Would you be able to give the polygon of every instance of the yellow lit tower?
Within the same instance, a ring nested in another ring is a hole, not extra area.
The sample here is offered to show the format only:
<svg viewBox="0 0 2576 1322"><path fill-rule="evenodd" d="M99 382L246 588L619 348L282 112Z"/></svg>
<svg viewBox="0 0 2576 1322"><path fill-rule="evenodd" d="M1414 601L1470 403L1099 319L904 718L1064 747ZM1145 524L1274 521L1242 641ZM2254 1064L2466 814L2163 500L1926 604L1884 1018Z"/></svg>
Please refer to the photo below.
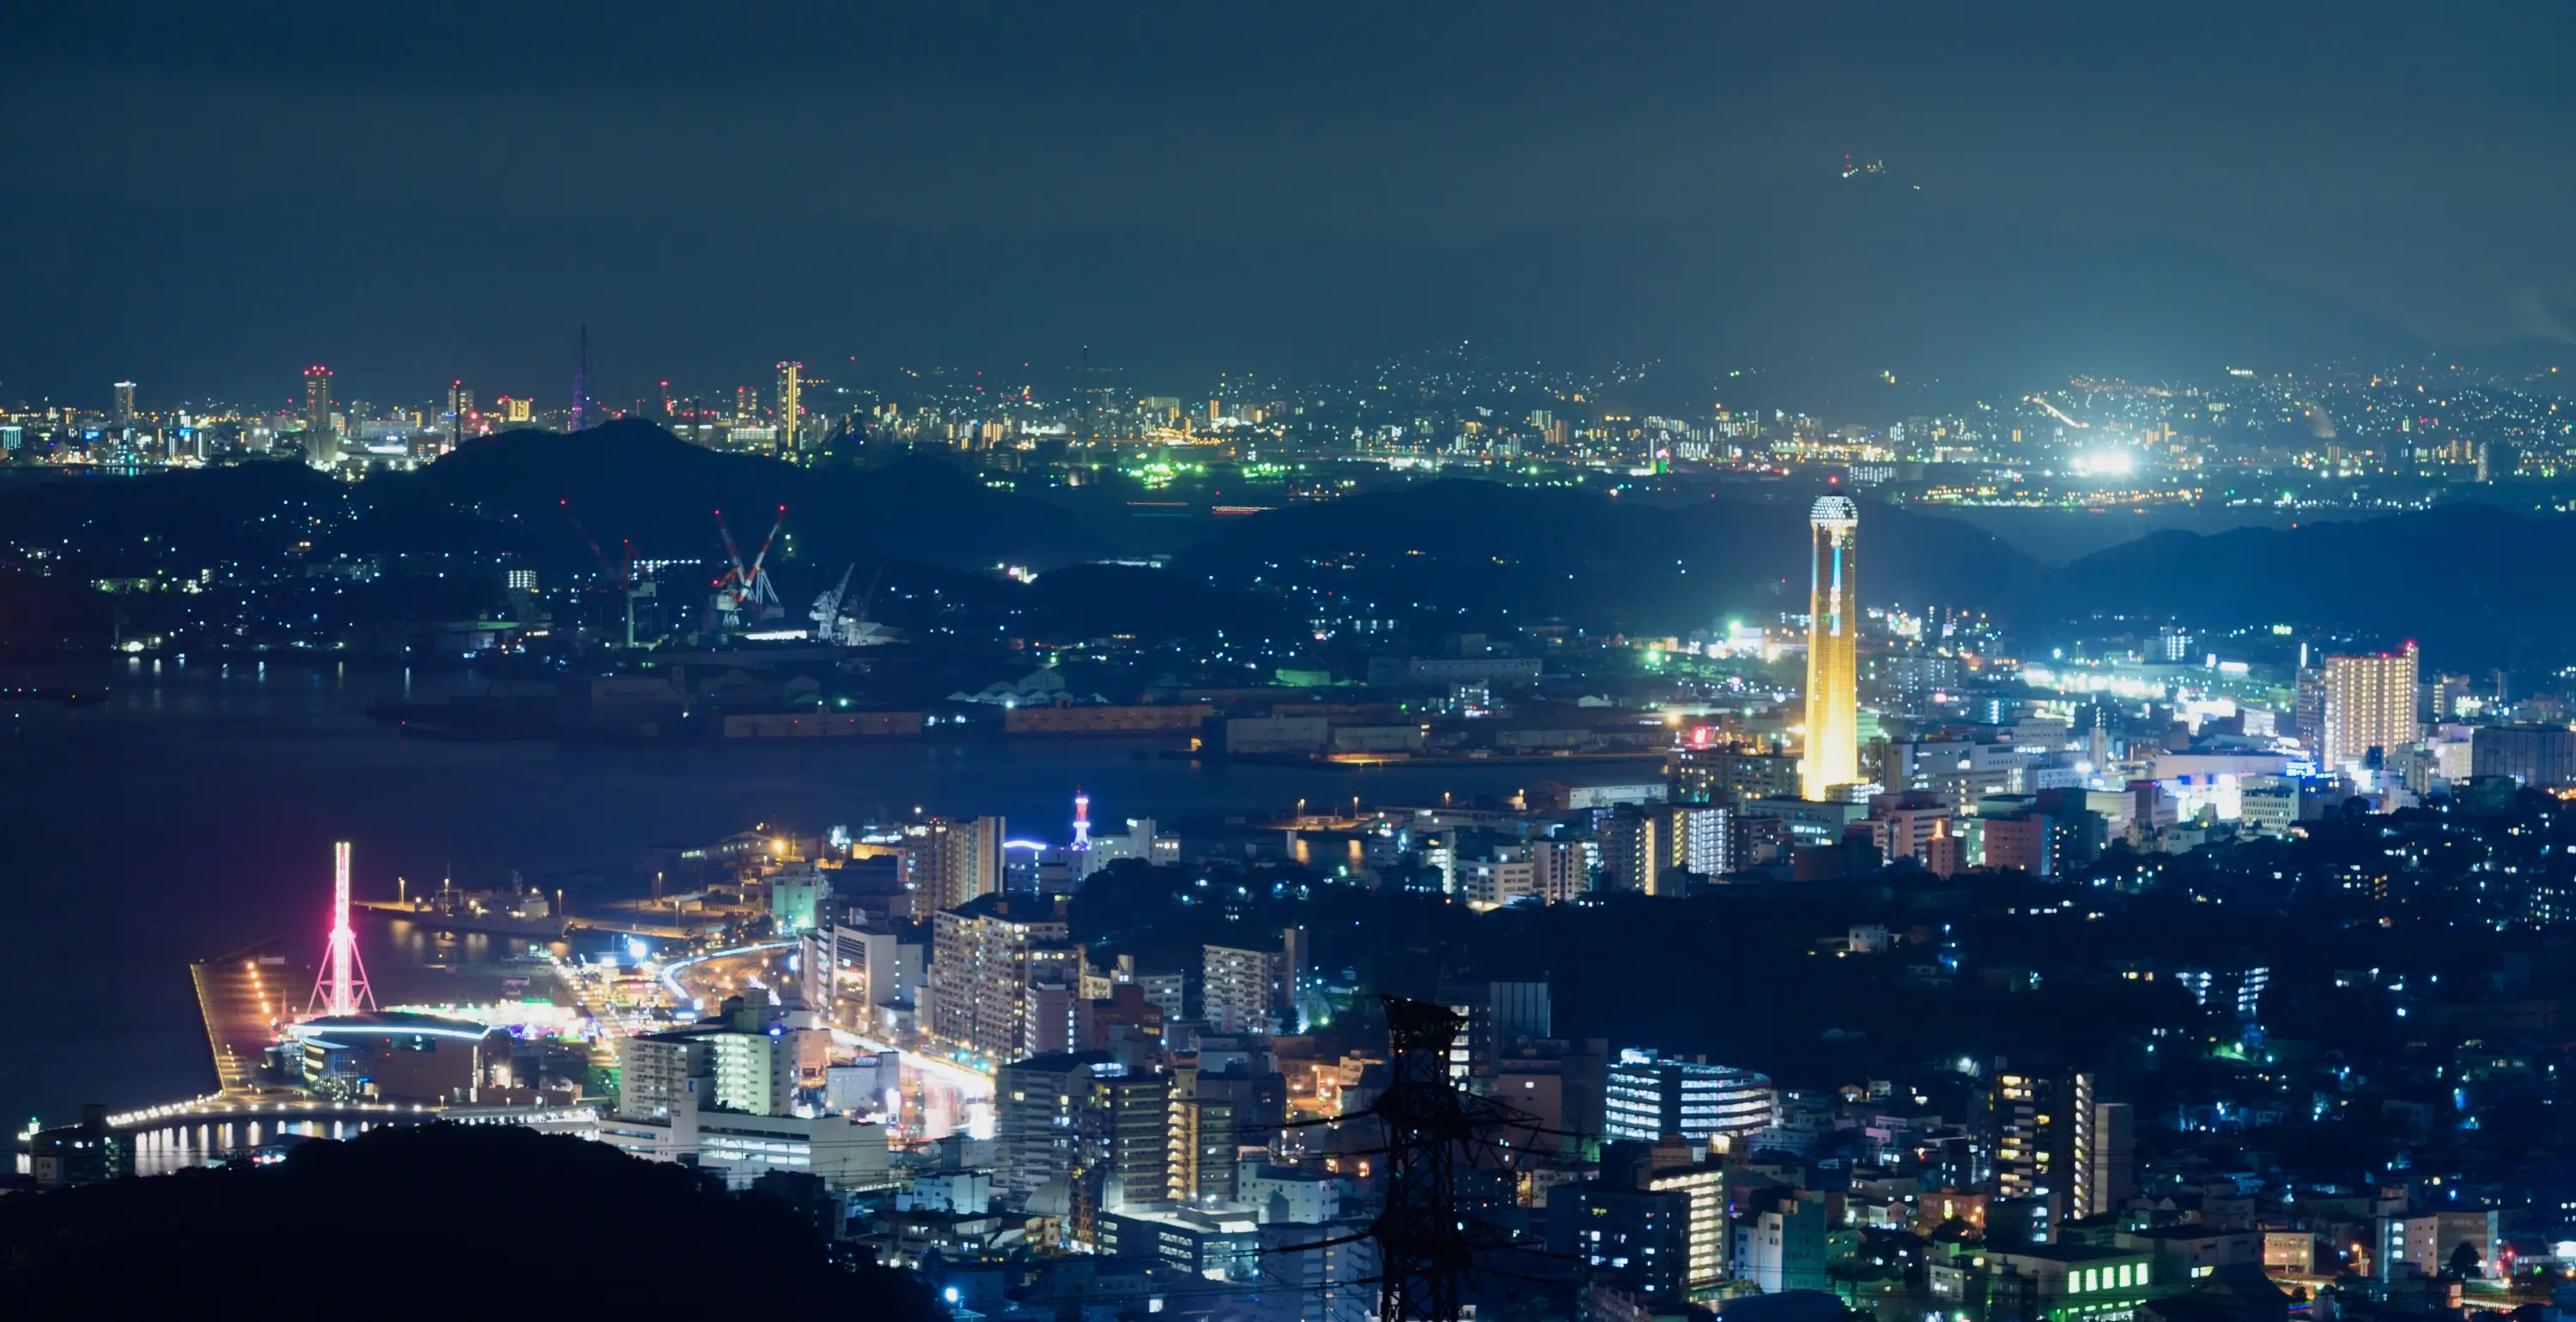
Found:
<svg viewBox="0 0 2576 1322"><path fill-rule="evenodd" d="M776 449L783 455L795 450L801 415L801 362L785 361L777 365L777 396L778 408Z"/></svg>
<svg viewBox="0 0 2576 1322"><path fill-rule="evenodd" d="M1813 577L1807 659L1805 755L1802 767L1802 794L1808 801L1826 801L1830 788L1857 782L1856 637L1859 619L1853 557L1858 515L1857 505L1847 497L1830 495L1817 500L1811 511Z"/></svg>

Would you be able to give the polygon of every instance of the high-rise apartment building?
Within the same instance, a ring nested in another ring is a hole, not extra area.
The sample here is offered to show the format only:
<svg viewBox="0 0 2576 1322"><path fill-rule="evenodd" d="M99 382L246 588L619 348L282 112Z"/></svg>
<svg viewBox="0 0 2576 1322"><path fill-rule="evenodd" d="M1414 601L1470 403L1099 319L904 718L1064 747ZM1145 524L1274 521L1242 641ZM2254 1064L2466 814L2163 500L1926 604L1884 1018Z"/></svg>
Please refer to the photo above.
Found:
<svg viewBox="0 0 2576 1322"><path fill-rule="evenodd" d="M1594 842L1579 840L1543 839L1531 842L1525 849L1533 866L1533 883L1536 895L1542 902L1552 904L1570 901L1591 891L1593 867L1598 857Z"/></svg>
<svg viewBox="0 0 2576 1322"><path fill-rule="evenodd" d="M332 411L332 373L326 366L316 365L307 369L304 375L305 391L305 424L307 432L319 434L331 431Z"/></svg>
<svg viewBox="0 0 2576 1322"><path fill-rule="evenodd" d="M1664 868L1711 878L1733 870L1734 860L1731 845L1733 809L1727 806L1682 804L1661 809L1667 828L1663 834Z"/></svg>
<svg viewBox="0 0 2576 1322"><path fill-rule="evenodd" d="M307 463L317 467L330 468L339 461L340 441L334 422L332 373L327 367L316 365L307 369L305 375L305 426L298 438Z"/></svg>
<svg viewBox="0 0 2576 1322"><path fill-rule="evenodd" d="M1203 948L1202 1016L1215 1032L1275 1035L1296 1031L1296 998L1303 978L1305 934L1302 929L1290 928L1278 950L1236 948L1209 944Z"/></svg>
<svg viewBox="0 0 2576 1322"><path fill-rule="evenodd" d="M1668 759L1669 794L1673 802L1687 804L1732 804L1761 799L1795 797L1801 788L1798 760L1784 754L1760 752L1729 746L1680 749Z"/></svg>
<svg viewBox="0 0 2576 1322"><path fill-rule="evenodd" d="M2133 1114L2130 1103L2101 1101L2097 1098L2083 1118L2090 1125L2077 1134L2074 1148L2083 1158L2075 1170L2076 1183L2067 1214L2074 1219L2098 1216L2119 1210L2132 1194L2134 1161Z"/></svg>
<svg viewBox="0 0 2576 1322"><path fill-rule="evenodd" d="M798 1078L796 1044L782 1033L755 1031L732 1031L710 1035L714 1074L714 1104L719 1109L761 1116L788 1115Z"/></svg>
<svg viewBox="0 0 2576 1322"><path fill-rule="evenodd" d="M1665 851L1659 840L1669 825L1662 812L1634 811L1613 814L1601 820L1595 829L1604 878L1610 889L1653 895L1662 893L1660 882Z"/></svg>
<svg viewBox="0 0 2576 1322"><path fill-rule="evenodd" d="M2322 739L2317 751L2321 762L2330 769L2364 761L2375 750L2385 758L2413 745L2417 738L2417 701L2418 649L2411 641L2399 652L2327 656L2323 685Z"/></svg>
<svg viewBox="0 0 2576 1322"><path fill-rule="evenodd" d="M1831 799L1833 788L1859 781L1857 726L1857 633L1860 619L1853 559L1858 513L1856 504L1845 496L1820 497L1810 514L1813 566L1808 647L1802 795L1811 802Z"/></svg>
<svg viewBox="0 0 2576 1322"><path fill-rule="evenodd" d="M1079 947L1068 939L1035 944L1029 949L1026 979L1022 994L1022 1022L1018 1050L1031 1055L1073 1051L1080 1036L1080 989L1083 962Z"/></svg>
<svg viewBox="0 0 2576 1322"><path fill-rule="evenodd" d="M801 362L786 361L777 364L776 398L778 407L777 424L777 447L783 453L794 449L801 416Z"/></svg>
<svg viewBox="0 0 2576 1322"><path fill-rule="evenodd" d="M697 1109L692 1081L711 1080L714 1070L714 1033L685 1030L628 1036L618 1042L619 1071L617 1116L629 1119L668 1121L673 1115Z"/></svg>
<svg viewBox="0 0 2576 1322"><path fill-rule="evenodd" d="M112 410L113 421L120 426L130 425L136 419L135 395L136 383L132 381L120 381L115 383Z"/></svg>
<svg viewBox="0 0 2576 1322"><path fill-rule="evenodd" d="M1083 1121L1086 1182L1077 1195L1092 1207L1115 1211L1128 1202L1152 1202L1169 1191L1171 1080L1167 1075L1132 1072L1111 1074L1095 1071L1090 1109Z"/></svg>
<svg viewBox="0 0 2576 1322"><path fill-rule="evenodd" d="M2053 1219L2090 1217L2115 1210L2130 1194L2133 1147L2130 1106L2100 1099L2093 1075L2078 1070L2051 1074L2006 1070L1996 1071L1985 1094L1983 1134L1997 1196L2045 1200Z"/></svg>
<svg viewBox="0 0 2576 1322"><path fill-rule="evenodd" d="M1231 1099L1209 1096L1176 1097L1171 1101L1168 1149L1168 1196L1175 1201L1229 1200L1235 1197L1239 1142L1243 1130L1241 1106Z"/></svg>
<svg viewBox="0 0 2576 1322"><path fill-rule="evenodd" d="M1625 1188L1602 1180L1558 1184L1546 1193L1550 1249L1581 1264L1586 1278L1643 1302L1687 1301L1691 1199L1686 1191Z"/></svg>
<svg viewBox="0 0 2576 1322"><path fill-rule="evenodd" d="M2305 664L2306 650L2302 646L2302 663L2296 674L2291 720L2295 737L2312 749L2322 748L2325 696L2325 679L2323 669Z"/></svg>
<svg viewBox="0 0 2576 1322"><path fill-rule="evenodd" d="M1167 1197L1172 1124L1169 1075L1131 1070L1101 1051L1047 1054L1002 1066L996 1077L996 1193L1011 1208L1068 1218L1077 1241L1094 1242L1089 1229L1100 1211L1115 1212L1132 1203L1155 1203Z"/></svg>
<svg viewBox="0 0 2576 1322"><path fill-rule="evenodd" d="M1471 1076L1490 1076L1495 1072L1496 1062L1507 1054L1520 1053L1553 1036L1552 990L1549 983L1488 981L1442 985L1437 991L1438 1000L1465 1019L1466 1032L1452 1043L1449 1055L1453 1076L1463 1080Z"/></svg>
<svg viewBox="0 0 2576 1322"><path fill-rule="evenodd" d="M1653 805L1620 811L1602 819L1596 830L1599 860L1609 887L1657 896L1678 896L1685 893L1686 874L1714 877L1730 870L1732 862L1729 844L1730 808L1705 804L1688 804L1677 806Z"/></svg>
<svg viewBox="0 0 2576 1322"><path fill-rule="evenodd" d="M997 815L961 821L934 818L907 825L903 831L903 881L911 899L913 916L920 918L1002 891L1004 819Z"/></svg>
<svg viewBox="0 0 2576 1322"><path fill-rule="evenodd" d="M1079 986L1078 951L1069 944L1069 926L1052 909L989 894L933 916L932 954L928 970L927 1032L940 1041L964 1048L996 1064L1029 1057L1030 995L1032 986Z"/></svg>

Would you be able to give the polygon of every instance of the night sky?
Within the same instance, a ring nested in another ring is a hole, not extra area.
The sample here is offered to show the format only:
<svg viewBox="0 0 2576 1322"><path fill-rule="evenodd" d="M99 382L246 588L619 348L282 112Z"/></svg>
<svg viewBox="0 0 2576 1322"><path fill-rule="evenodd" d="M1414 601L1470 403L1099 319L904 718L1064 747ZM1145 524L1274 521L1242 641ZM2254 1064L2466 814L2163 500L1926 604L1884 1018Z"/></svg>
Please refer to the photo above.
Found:
<svg viewBox="0 0 2576 1322"><path fill-rule="evenodd" d="M345 398L426 399L451 376L555 405L568 387L575 327L591 325L605 398L634 398L659 376L712 395L789 356L862 375L941 363L1060 372L1082 345L1143 388L1187 389L1219 369L1294 377L1455 340L1552 361L1658 360L1693 382L1735 367L1991 377L2075 367L2146 371L2349 353L2433 353L2571 333L2576 257L2565 238L2576 191L2576 10L2563 5L1100 5L744 6L13 3L0 12L0 396L103 405L111 379L140 379L147 408L196 397L283 403L306 362L333 364ZM1843 154L1887 163L1884 177L1840 180Z"/></svg>

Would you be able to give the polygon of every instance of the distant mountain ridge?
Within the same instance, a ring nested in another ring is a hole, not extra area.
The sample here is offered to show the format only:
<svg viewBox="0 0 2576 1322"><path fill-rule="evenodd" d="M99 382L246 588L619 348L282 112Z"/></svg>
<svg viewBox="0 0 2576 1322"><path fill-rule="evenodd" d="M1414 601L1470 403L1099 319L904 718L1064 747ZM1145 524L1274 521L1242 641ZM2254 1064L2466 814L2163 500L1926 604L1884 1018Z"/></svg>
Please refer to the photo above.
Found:
<svg viewBox="0 0 2576 1322"><path fill-rule="evenodd" d="M588 571L591 561L564 512L567 499L610 556L628 541L640 557L714 562L723 553L711 512L724 509L747 558L785 503L787 535L774 555L791 605L851 564L895 561L972 571L1008 561L1060 572L1119 549L1050 502L988 487L960 467L923 457L869 469L815 469L695 447L646 422L624 420L571 436L528 431L477 439L416 472L382 474L351 487L292 461L0 488L0 520L21 543L72 546L88 576L147 574L288 559L310 513L338 511L309 554L460 556L486 565L503 552L560 570ZM1806 498L1743 496L1658 504L1566 489L1453 479L1278 509L1221 525L1162 571L1068 573L1031 602L1048 631L1161 633L1221 615L1249 629L1275 611L1250 599L1293 579L1349 599L1336 604L1270 597L1284 619L1318 603L1364 615L1511 625L1557 620L1654 636L1805 611L1809 577ZM2218 533L2160 532L2052 568L1961 520L1909 507L1865 504L1856 559L1864 605L1986 610L2036 646L2060 623L2115 615L2215 632L2285 622L2346 631L2368 646L2420 640L2430 665L2458 671L2555 669L2576 657L2576 615L2562 609L2553 573L2576 560L2576 517L2523 515L2476 504ZM40 603L49 615L81 607L57 593Z"/></svg>
<svg viewBox="0 0 2576 1322"><path fill-rule="evenodd" d="M2447 505L2364 520L2324 519L2287 529L2241 528L2217 534L2163 531L2051 568L1961 521L1898 506L1864 504L1856 562L1864 605L1978 609L2022 630L2027 645L2058 624L2108 616L2174 621L2204 632L2289 623L2346 631L2372 647L2417 639L2431 664L2459 670L2552 668L2576 659L2576 615L2559 608L2547 580L2554 566L2576 563L2576 518L2520 515L2483 505ZM1261 565L1293 556L1356 553L1367 558L1379 596L1603 622L1641 631L1685 633L1735 611L1753 618L1807 609L1806 501L1735 499L1668 508L1570 491L1451 481L1273 512L1248 521L1183 557L1186 566L1247 576Z"/></svg>
<svg viewBox="0 0 2576 1322"><path fill-rule="evenodd" d="M1436 596L1471 609L1508 606L1516 615L1550 615L1654 633L1684 633L1708 626L1721 611L1758 618L1784 611L1804 613L1810 578L1806 502L1713 498L1672 506L1559 489L1518 487L1477 480L1452 480L1278 510L1246 521L1181 558L1184 567L1250 576L1262 563L1341 554L1363 555L1373 571L1391 574L1415 597ZM2000 540L1960 522L1896 507L1871 506L1858 564L1872 604L1986 604L2039 584L2044 568Z"/></svg>
<svg viewBox="0 0 2576 1322"><path fill-rule="evenodd" d="M2576 518L2524 515L2486 505L2448 504L2365 520L2323 519L2286 529L2242 528L2215 534L2168 531L2080 558L2053 575L2053 591L2026 607L2073 619L2097 609L2173 617L2212 626L2250 627L2275 620L2342 627L2386 647L2414 638L2426 649L2428 666L2463 669L2554 667L2576 659L2576 627L2552 574L2576 560Z"/></svg>
<svg viewBox="0 0 2576 1322"><path fill-rule="evenodd" d="M959 467L922 456L871 469L809 469L761 457L718 453L681 440L648 420L617 420L577 434L519 431L474 439L415 474L364 484L381 511L426 505L508 514L543 530L563 526L566 500L605 548L630 540L642 557L714 558L722 552L712 513L722 510L748 558L783 504L795 557L829 564L894 559L969 569L1001 562L1058 564L1103 554L1103 543L1060 510L1033 499L989 488Z"/></svg>

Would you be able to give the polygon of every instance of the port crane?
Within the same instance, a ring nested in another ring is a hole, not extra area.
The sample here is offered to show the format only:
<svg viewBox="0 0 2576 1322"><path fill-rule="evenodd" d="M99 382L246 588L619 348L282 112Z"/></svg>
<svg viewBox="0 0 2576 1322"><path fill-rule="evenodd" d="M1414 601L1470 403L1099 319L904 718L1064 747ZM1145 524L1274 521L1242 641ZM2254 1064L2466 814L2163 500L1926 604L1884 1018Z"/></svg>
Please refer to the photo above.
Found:
<svg viewBox="0 0 2576 1322"><path fill-rule="evenodd" d="M715 608L728 628L741 625L747 611L754 621L782 618L785 610L765 569L765 560L783 525L787 507L780 505L774 524L748 568L744 565L738 546L721 509L714 514L730 563L726 574L716 582Z"/></svg>
<svg viewBox="0 0 2576 1322"><path fill-rule="evenodd" d="M883 569L882 563L878 566L856 610L845 614L842 608L855 566L853 562L832 590L818 596L809 617L816 622L815 637L821 641L852 645L862 642L871 628L866 616Z"/></svg>
<svg viewBox="0 0 2576 1322"><path fill-rule="evenodd" d="M624 623L624 647L635 648L636 601L657 596L654 580L636 578L632 541L621 541L621 559L615 562L610 561L569 500L558 501L566 519L590 551L605 577L614 587L623 601Z"/></svg>

